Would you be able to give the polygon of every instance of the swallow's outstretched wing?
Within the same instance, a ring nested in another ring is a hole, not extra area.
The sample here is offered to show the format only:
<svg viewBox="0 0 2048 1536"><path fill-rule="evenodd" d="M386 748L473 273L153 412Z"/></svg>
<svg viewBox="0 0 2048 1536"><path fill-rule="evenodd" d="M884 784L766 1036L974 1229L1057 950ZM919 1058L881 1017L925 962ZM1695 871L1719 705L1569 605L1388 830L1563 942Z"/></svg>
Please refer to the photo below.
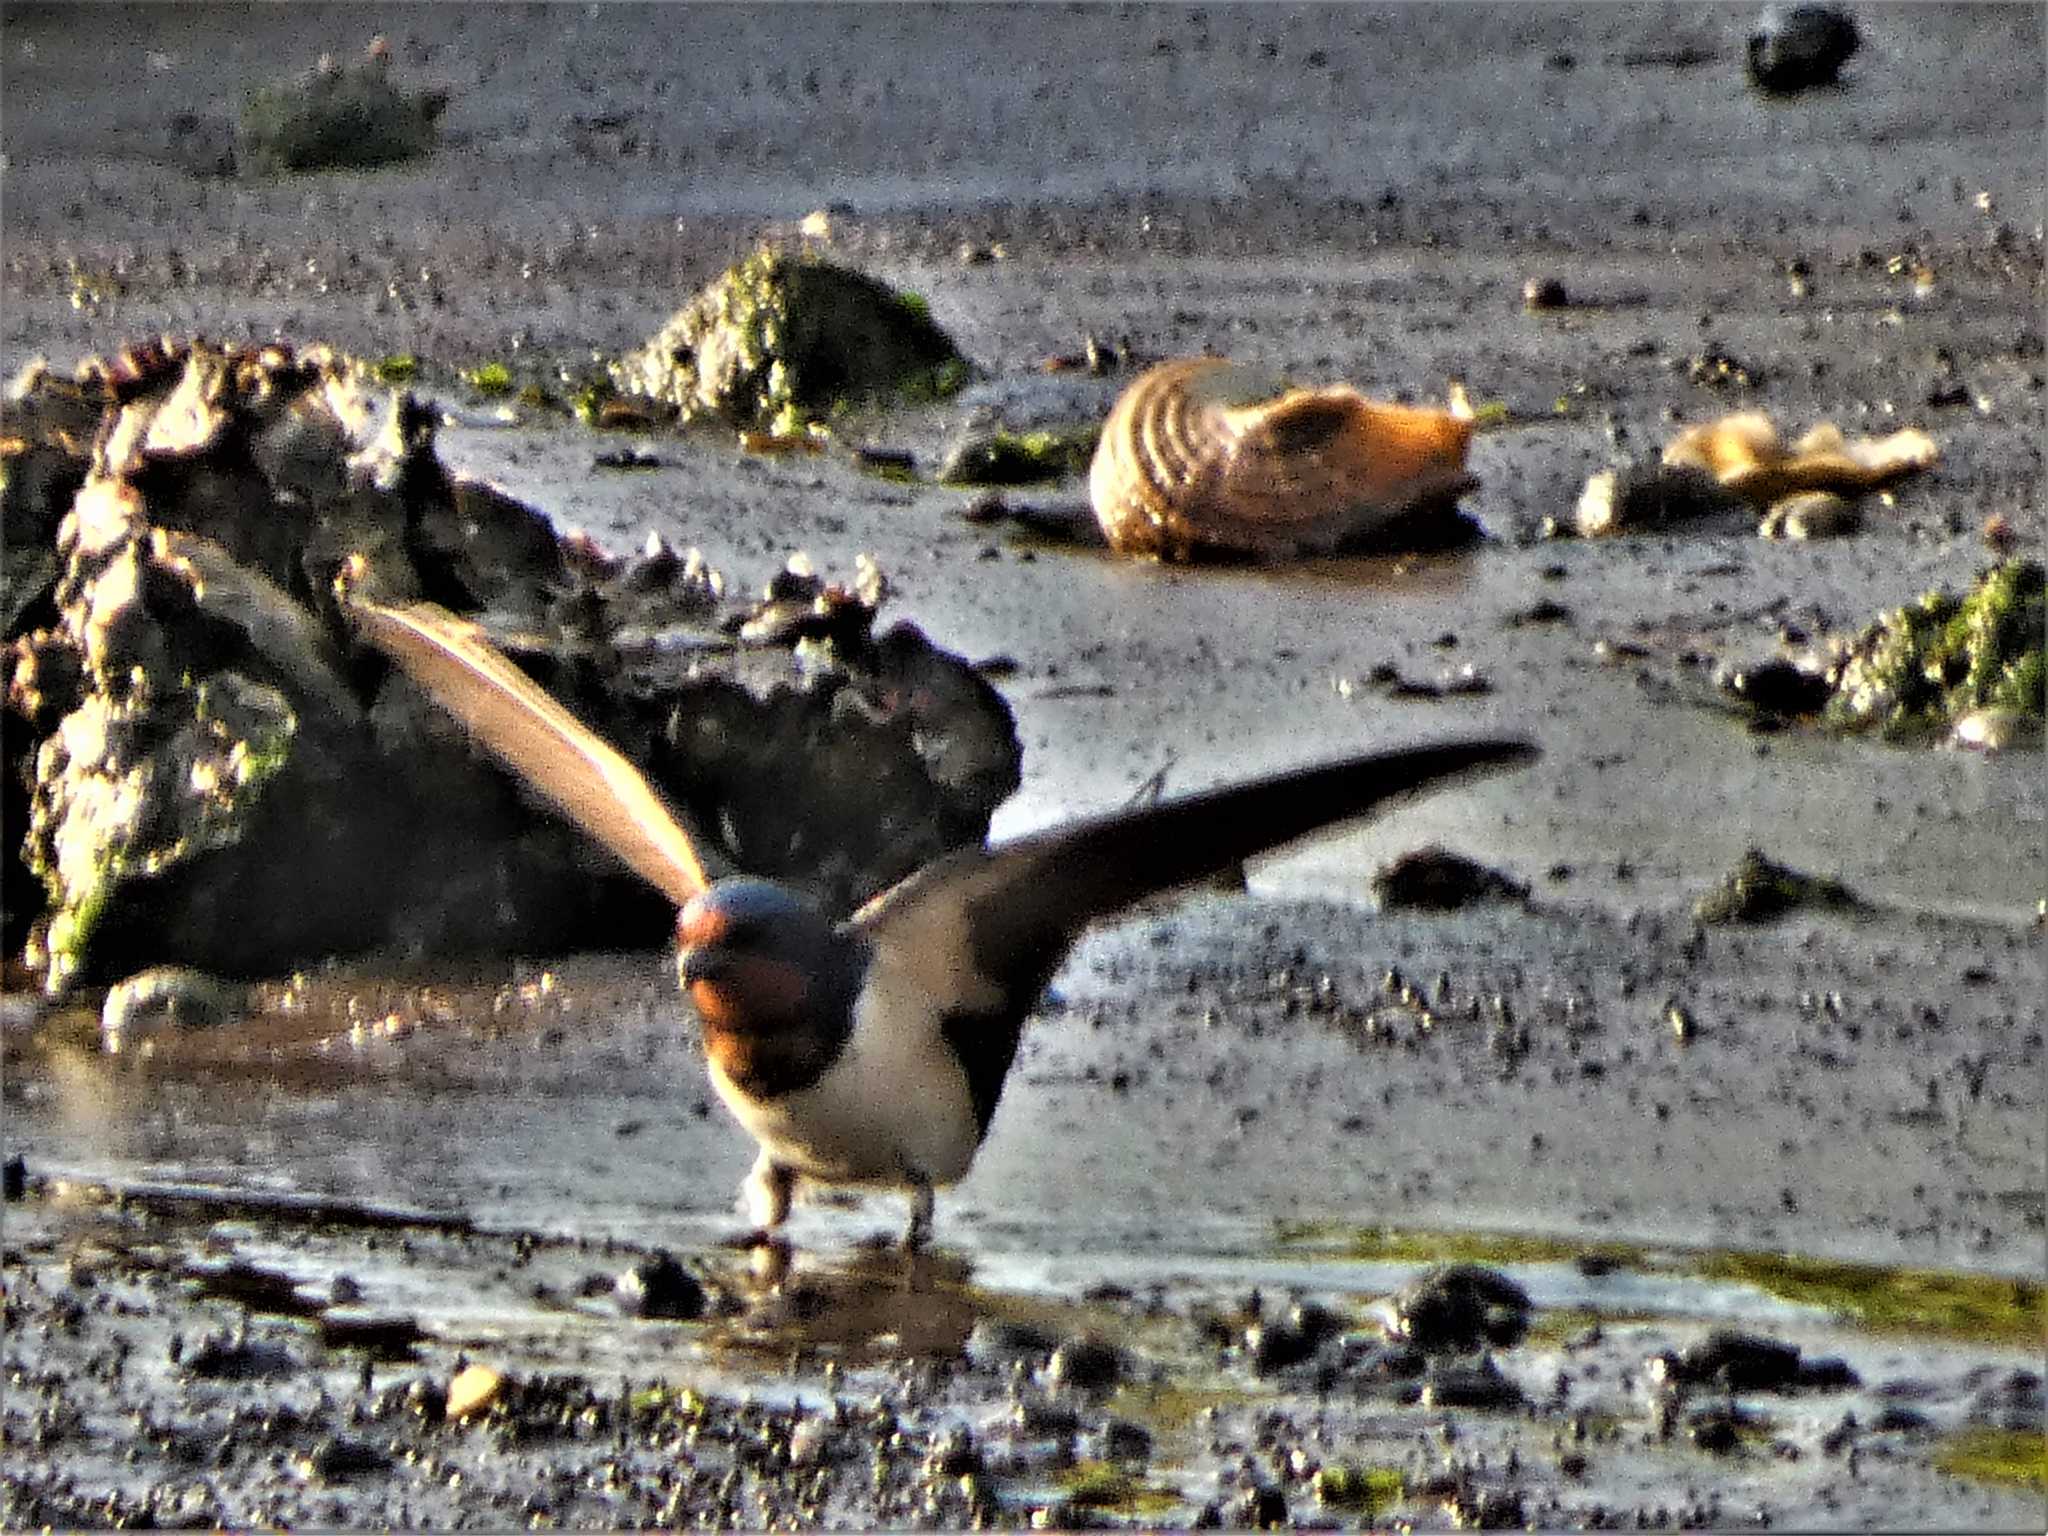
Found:
<svg viewBox="0 0 2048 1536"><path fill-rule="evenodd" d="M696 845L677 815L633 764L591 731L491 644L479 627L428 601L386 606L354 593L344 593L343 604L363 635L489 750L573 822L680 906L711 883Z"/></svg>
<svg viewBox="0 0 2048 1536"><path fill-rule="evenodd" d="M1527 764L1539 754L1527 742L1482 738L1368 755L1045 831L995 848L962 850L928 865L863 908L852 921L877 943L916 967L931 995L961 1000L947 1027L991 1113L1024 1018L1086 924L1161 891L1182 886L1334 823L1356 818L1459 777Z"/></svg>

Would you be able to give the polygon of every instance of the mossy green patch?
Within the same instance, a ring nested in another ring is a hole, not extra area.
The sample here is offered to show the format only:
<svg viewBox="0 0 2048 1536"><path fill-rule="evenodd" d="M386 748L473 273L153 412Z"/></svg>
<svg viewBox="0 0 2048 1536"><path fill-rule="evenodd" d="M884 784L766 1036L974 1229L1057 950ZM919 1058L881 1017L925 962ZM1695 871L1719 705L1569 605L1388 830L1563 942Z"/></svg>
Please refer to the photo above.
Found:
<svg viewBox="0 0 2048 1536"><path fill-rule="evenodd" d="M478 393L491 397L501 396L510 393L513 387L513 378L509 367L501 361L488 361L464 372L463 378Z"/></svg>
<svg viewBox="0 0 2048 1536"><path fill-rule="evenodd" d="M412 382L420 375L420 364L418 358L411 354L390 354L376 360L371 365L371 372L378 381L387 385L399 385Z"/></svg>
<svg viewBox="0 0 2048 1536"><path fill-rule="evenodd" d="M971 436L951 451L937 474L941 483L958 486L987 486L1029 484L1086 472L1100 436L1100 424L1016 432L1002 430Z"/></svg>
<svg viewBox="0 0 2048 1536"><path fill-rule="evenodd" d="M1695 1272L1707 1278L1739 1280L1791 1301L1825 1308L1874 1331L1936 1335L2002 1345L2038 1346L2048 1341L2048 1291L2037 1281L2022 1278L1897 1268L1758 1253L1719 1252L1702 1255Z"/></svg>
<svg viewBox="0 0 2048 1536"><path fill-rule="evenodd" d="M1763 922L1802 907L1844 911L1860 910L1865 904L1843 884L1830 878L1806 874L1774 862L1759 849L1750 848L1729 876L1695 901L1694 914L1703 923Z"/></svg>
<svg viewBox="0 0 2048 1536"><path fill-rule="evenodd" d="M1964 1429L1948 1437L1935 1453L1934 1464L1939 1471L1955 1476L2048 1491L2048 1441L2039 1430L2008 1430L1979 1426Z"/></svg>
<svg viewBox="0 0 2048 1536"><path fill-rule="evenodd" d="M1121 1385L1110 1401L1109 1408L1112 1413L1141 1424L1163 1438L1185 1433L1206 1411L1228 1409L1252 1401L1255 1394L1243 1387L1203 1386L1180 1381L1156 1381Z"/></svg>
<svg viewBox="0 0 2048 1536"><path fill-rule="evenodd" d="M1848 644L1844 659L1833 669L1834 693L1823 709L1822 722L1839 730L1875 729L1891 740L1914 740L1945 732L1963 715L1977 709L2007 710L2035 723L2043 720L2044 627L2048 627L2042 562L2017 556L1987 570L1965 596L1937 590L1884 615Z"/></svg>
<svg viewBox="0 0 2048 1536"><path fill-rule="evenodd" d="M1385 1466L1363 1466L1347 1463L1335 1463L1319 1469L1312 1480L1312 1488L1320 1504L1328 1508L1359 1512L1369 1519L1375 1519L1405 1496L1405 1481L1399 1469Z"/></svg>
<svg viewBox="0 0 2048 1536"><path fill-rule="evenodd" d="M256 90L245 100L236 128L236 168L247 175L380 166L425 154L435 146L438 122L448 102L445 91L405 93L390 83L386 61L373 55L356 65L342 67L326 62L296 79Z"/></svg>
<svg viewBox="0 0 2048 1536"><path fill-rule="evenodd" d="M1083 1459L1064 1471L1057 1481L1068 1503L1088 1509L1143 1516L1169 1513L1183 1502L1179 1492L1141 1479L1115 1463Z"/></svg>

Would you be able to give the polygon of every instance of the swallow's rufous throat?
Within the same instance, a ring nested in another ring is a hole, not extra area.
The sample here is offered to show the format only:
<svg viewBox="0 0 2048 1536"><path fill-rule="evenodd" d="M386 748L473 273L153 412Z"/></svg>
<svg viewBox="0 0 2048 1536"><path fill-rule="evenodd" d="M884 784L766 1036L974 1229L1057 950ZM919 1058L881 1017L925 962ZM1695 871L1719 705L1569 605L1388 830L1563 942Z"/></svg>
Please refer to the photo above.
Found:
<svg viewBox="0 0 2048 1536"><path fill-rule="evenodd" d="M1467 774L1529 763L1537 751L1524 741L1482 738L1366 755L1051 829L994 847L962 848L927 865L838 922L793 890L761 879L709 879L695 840L643 776L491 646L476 627L430 604L385 605L349 598L365 635L539 793L678 905L679 978L700 1017L713 1088L761 1148L746 1184L747 1206L766 1237L785 1220L797 1180L903 1189L911 1196L910 1247L930 1236L934 1189L962 1178L989 1129L1028 1014L1088 923L1317 830Z"/></svg>

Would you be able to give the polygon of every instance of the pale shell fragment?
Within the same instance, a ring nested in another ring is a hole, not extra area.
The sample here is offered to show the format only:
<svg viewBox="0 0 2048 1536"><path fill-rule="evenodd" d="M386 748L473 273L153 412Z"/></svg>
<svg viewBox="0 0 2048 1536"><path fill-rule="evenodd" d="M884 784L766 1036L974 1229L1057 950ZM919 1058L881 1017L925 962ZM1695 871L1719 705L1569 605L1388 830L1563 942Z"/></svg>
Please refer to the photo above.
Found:
<svg viewBox="0 0 2048 1536"><path fill-rule="evenodd" d="M1472 427L1471 414L1370 401L1350 386L1285 390L1261 372L1217 358L1192 358L1157 364L1127 387L1108 417L1090 469L1091 501L1108 543L1120 552L1182 562L1205 550L1273 557L1327 551L1360 538L1423 506L1449 502L1476 483L1465 467Z"/></svg>
<svg viewBox="0 0 2048 1536"><path fill-rule="evenodd" d="M1748 410L1690 428L1672 440L1661 455L1665 466L1701 468L1759 507L1802 492L1827 491L1850 497L1876 490L1932 465L1940 453L1932 437L1917 428L1903 429L1882 438L1847 438L1834 423L1820 423L1794 443L1786 444L1767 413Z"/></svg>

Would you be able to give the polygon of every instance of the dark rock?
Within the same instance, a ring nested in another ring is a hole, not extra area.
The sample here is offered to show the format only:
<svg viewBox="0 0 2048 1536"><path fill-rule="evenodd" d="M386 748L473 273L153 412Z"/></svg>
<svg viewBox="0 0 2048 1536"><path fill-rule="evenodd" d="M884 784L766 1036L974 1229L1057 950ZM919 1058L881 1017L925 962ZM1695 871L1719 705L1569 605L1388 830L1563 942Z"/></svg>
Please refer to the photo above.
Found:
<svg viewBox="0 0 2048 1536"><path fill-rule="evenodd" d="M1426 1407L1443 1408L1501 1409L1516 1406L1524 1400L1522 1390L1504 1375L1489 1356L1474 1366L1441 1360L1430 1362L1423 1381L1421 1401Z"/></svg>
<svg viewBox="0 0 2048 1536"><path fill-rule="evenodd" d="M1793 870L1768 858L1760 849L1751 848L1727 878L1695 901L1694 914L1703 923L1750 923L1767 921L1798 908L1816 908L1837 911L1856 911L1864 904L1841 882Z"/></svg>
<svg viewBox="0 0 2048 1536"><path fill-rule="evenodd" d="M1527 1293L1514 1281L1495 1270L1476 1264L1461 1264L1434 1269L1401 1290L1389 1301L1390 1333L1428 1354L1465 1352L1486 1346L1511 1347L1526 1333L1532 1309Z"/></svg>
<svg viewBox="0 0 2048 1536"><path fill-rule="evenodd" d="M691 1320L702 1316L706 1306L706 1293L702 1283L664 1249L626 1269L616 1280L616 1294L623 1309L637 1316L677 1320Z"/></svg>
<svg viewBox="0 0 2048 1536"><path fill-rule="evenodd" d="M1837 84L1841 69L1860 47L1860 36L1852 16L1837 7L1821 4L1770 5L1761 14L1747 40L1747 70L1755 86L1771 94L1792 94L1809 88Z"/></svg>
<svg viewBox="0 0 2048 1536"><path fill-rule="evenodd" d="M1046 1368L1046 1379L1055 1389L1100 1390L1115 1386L1126 1370L1123 1352L1105 1341L1088 1336L1066 1340L1054 1350Z"/></svg>
<svg viewBox="0 0 2048 1536"><path fill-rule="evenodd" d="M1659 530L1714 518L1754 520L1749 504L1705 470L1691 466L1671 466L1645 459L1617 469L1602 470L1590 477L1575 510L1575 528L1581 537L1604 537L1622 533Z"/></svg>
<svg viewBox="0 0 2048 1536"><path fill-rule="evenodd" d="M1372 876L1372 889L1384 908L1450 911L1474 902L1495 900L1522 901L1530 894L1528 886L1464 856L1436 846L1404 853Z"/></svg>
<svg viewBox="0 0 2048 1536"><path fill-rule="evenodd" d="M1669 1377L1679 1383L1722 1387L1734 1391L1755 1390L1778 1391L1789 1389L1798 1378L1799 1351L1796 1346L1759 1336L1728 1329L1715 1329L1702 1339L1669 1358Z"/></svg>
<svg viewBox="0 0 2048 1536"><path fill-rule="evenodd" d="M1777 658L1745 666L1724 668L1716 672L1715 683L1726 696L1748 707L1767 714L1787 716L1805 716L1817 714L1831 696L1832 688L1825 674L1800 666L1789 659Z"/></svg>

